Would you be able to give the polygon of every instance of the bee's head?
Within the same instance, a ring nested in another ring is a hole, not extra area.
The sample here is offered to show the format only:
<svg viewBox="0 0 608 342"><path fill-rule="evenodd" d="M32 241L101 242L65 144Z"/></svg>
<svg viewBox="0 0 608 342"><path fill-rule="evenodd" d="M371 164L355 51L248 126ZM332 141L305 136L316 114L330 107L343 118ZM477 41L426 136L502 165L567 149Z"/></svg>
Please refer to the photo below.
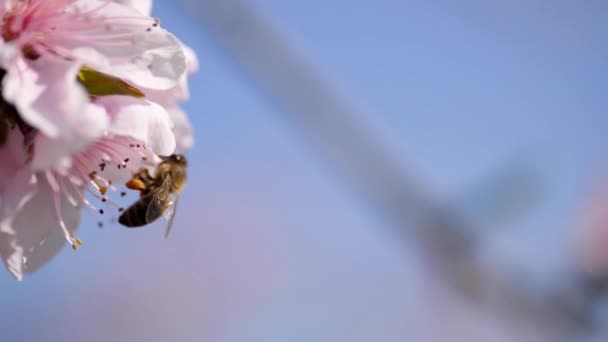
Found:
<svg viewBox="0 0 608 342"><path fill-rule="evenodd" d="M161 159L165 162L169 162L185 166L187 166L187 159L184 155L180 154L173 154L167 157L161 156Z"/></svg>

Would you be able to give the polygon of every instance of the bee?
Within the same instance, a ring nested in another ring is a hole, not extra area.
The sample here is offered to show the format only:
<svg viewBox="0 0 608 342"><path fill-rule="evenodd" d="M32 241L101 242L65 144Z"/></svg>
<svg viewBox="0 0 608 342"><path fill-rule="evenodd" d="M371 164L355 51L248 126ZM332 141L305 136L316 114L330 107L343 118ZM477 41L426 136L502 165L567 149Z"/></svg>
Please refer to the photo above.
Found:
<svg viewBox="0 0 608 342"><path fill-rule="evenodd" d="M153 222L162 216L168 214L168 225L166 229L165 238L169 235L172 225L179 194L185 186L187 161L186 157L180 154L174 154L167 157L160 156L161 161L158 165L154 177L150 175L147 169L143 169L134 175L126 184L127 188L140 191L140 195L139 200L126 209L119 218L119 223L129 228L141 227Z"/></svg>

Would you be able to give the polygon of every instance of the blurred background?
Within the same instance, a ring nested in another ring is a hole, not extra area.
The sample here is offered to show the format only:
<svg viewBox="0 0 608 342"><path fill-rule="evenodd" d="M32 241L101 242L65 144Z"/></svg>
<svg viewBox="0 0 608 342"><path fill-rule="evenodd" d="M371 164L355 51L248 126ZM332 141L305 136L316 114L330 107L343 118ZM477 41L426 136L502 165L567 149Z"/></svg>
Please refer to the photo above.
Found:
<svg viewBox="0 0 608 342"><path fill-rule="evenodd" d="M190 153L189 183L182 196L170 239L164 240L164 222L142 230L127 230L116 225L98 229L93 220L85 221L79 232L86 245L75 253L67 249L41 271L18 283L6 272L0 278L0 329L3 341L212 341L216 342L327 341L605 341L608 336L608 305L605 298L608 270L608 92L608 1L495 0L433 1L412 0L310 1L248 0L156 0L153 11L163 25L199 53L200 71L191 78L191 100L185 105L195 128L195 147Z"/></svg>

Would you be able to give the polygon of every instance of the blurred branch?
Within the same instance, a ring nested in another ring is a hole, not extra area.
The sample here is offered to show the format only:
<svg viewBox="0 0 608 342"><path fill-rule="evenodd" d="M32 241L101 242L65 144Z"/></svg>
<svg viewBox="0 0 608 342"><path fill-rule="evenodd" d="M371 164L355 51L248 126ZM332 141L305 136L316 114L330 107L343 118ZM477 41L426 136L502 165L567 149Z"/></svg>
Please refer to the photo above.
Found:
<svg viewBox="0 0 608 342"><path fill-rule="evenodd" d="M364 116L338 95L315 70L302 60L267 22L260 18L253 8L242 0L184 0L207 28L212 38L261 89L270 101L279 106L285 119L322 153L323 160L329 162L344 182L392 223L401 238L420 242L433 264L433 268L457 289L476 302L485 304L486 308L538 329L551 341L569 336L574 332L586 330L590 320L593 300L597 294L602 294L592 280L584 277L573 279L573 284L556 289L557 295L539 299L528 293L525 286L505 282L499 274L480 265L475 254L476 245L475 234L480 229L448 209L435 203L390 153L380 139L371 132L362 120Z"/></svg>

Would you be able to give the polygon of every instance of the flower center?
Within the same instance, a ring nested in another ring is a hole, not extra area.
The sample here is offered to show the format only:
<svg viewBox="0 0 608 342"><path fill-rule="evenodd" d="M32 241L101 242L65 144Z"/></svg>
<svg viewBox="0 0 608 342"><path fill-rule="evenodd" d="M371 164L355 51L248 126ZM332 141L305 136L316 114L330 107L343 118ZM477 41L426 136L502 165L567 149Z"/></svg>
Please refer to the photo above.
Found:
<svg viewBox="0 0 608 342"><path fill-rule="evenodd" d="M13 13L9 12L3 17L2 24L2 37L6 42L10 42L15 40L19 37L20 33L20 29L17 29L18 24L16 20L17 16Z"/></svg>
<svg viewBox="0 0 608 342"><path fill-rule="evenodd" d="M21 13L14 13L18 10L12 12L8 12L2 19L2 24L1 35L4 41L9 42L15 41L20 38L22 33L26 30L30 20L29 17L21 15ZM21 48L23 55L30 60L34 60L40 57L40 55L32 45L26 42Z"/></svg>

